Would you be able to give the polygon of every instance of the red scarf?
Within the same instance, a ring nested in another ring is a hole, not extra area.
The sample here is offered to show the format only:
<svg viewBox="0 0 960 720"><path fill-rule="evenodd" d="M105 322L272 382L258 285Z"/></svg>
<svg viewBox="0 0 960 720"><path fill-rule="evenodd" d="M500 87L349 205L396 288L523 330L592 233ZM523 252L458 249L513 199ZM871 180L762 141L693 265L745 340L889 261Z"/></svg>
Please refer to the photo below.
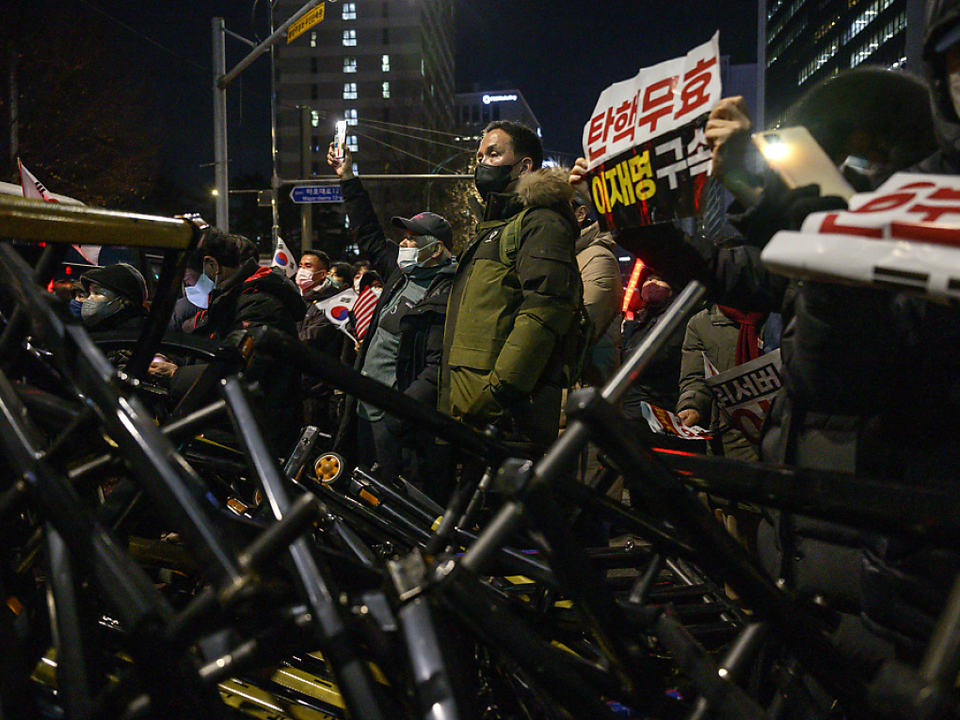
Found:
<svg viewBox="0 0 960 720"><path fill-rule="evenodd" d="M760 357L759 344L759 338L757 330L766 318L766 314L761 312L745 312L726 306L719 305L717 306L726 317L739 325L739 334L735 356L735 364L740 365Z"/></svg>

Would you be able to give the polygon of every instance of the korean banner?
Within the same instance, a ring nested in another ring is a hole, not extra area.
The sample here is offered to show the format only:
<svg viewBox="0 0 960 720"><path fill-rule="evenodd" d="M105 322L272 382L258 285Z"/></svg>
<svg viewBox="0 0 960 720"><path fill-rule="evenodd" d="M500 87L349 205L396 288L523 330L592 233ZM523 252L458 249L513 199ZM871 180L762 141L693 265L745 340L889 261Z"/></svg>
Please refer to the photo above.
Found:
<svg viewBox="0 0 960 720"><path fill-rule="evenodd" d="M706 440L711 438L710 432L699 426L686 427L679 416L674 413L642 401L641 406L641 413L653 432L660 434L675 436L687 440Z"/></svg>
<svg viewBox="0 0 960 720"><path fill-rule="evenodd" d="M935 300L960 301L960 176L897 173L872 193L857 194L851 198L848 210L814 213L806 218L799 232L783 231L776 234L761 255L763 262L775 272L794 277L911 291Z"/></svg>
<svg viewBox="0 0 960 720"><path fill-rule="evenodd" d="M719 32L712 39L681 57L641 70L634 78L609 86L600 96L590 120L583 129L583 146L588 165L587 184L603 230L613 230L670 221L699 214L705 200L702 191L711 170L711 153L704 138L704 128L709 111L721 96L719 48Z"/></svg>
<svg viewBox="0 0 960 720"><path fill-rule="evenodd" d="M758 444L761 428L775 396L782 386L780 349L720 373L704 355L705 375L707 385L712 389L731 425L740 431L751 443Z"/></svg>

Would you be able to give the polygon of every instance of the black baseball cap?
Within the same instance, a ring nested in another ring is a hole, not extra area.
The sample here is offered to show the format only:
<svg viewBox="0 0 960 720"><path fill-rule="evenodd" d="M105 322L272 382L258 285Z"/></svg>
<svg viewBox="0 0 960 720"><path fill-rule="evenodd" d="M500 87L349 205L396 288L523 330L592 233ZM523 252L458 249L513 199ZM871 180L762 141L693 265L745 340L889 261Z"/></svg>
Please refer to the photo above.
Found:
<svg viewBox="0 0 960 720"><path fill-rule="evenodd" d="M430 212L422 212L408 219L398 216L392 217L392 224L396 227L405 229L415 236L429 235L437 238L448 248L452 246L453 235L451 226L447 220L441 216Z"/></svg>
<svg viewBox="0 0 960 720"><path fill-rule="evenodd" d="M123 263L95 268L83 274L80 279L86 291L89 292L91 283L95 283L116 293L120 296L130 300L139 305L143 304L147 298L147 288L145 280L140 272L130 264Z"/></svg>

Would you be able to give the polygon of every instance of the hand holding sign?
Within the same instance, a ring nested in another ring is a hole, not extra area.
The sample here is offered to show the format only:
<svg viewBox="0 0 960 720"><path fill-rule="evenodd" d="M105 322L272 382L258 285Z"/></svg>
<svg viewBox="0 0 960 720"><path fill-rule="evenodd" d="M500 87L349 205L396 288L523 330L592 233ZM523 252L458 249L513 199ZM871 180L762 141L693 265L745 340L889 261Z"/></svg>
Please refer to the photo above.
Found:
<svg viewBox="0 0 960 720"><path fill-rule="evenodd" d="M707 113L720 97L719 52L718 33L711 40L680 57L643 69L632 79L612 85L601 94L591 119L583 129L583 143L590 195L605 231L669 221L698 214L702 208L701 193L711 167L711 150L704 136Z"/></svg>

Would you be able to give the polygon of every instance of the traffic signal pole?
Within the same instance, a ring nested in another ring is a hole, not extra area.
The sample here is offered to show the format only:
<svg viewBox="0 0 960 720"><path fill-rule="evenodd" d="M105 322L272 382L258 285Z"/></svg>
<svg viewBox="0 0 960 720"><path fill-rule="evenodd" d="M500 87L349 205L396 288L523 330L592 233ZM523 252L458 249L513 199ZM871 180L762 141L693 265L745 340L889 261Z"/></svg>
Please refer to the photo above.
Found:
<svg viewBox="0 0 960 720"><path fill-rule="evenodd" d="M242 71L267 50L272 48L286 33L289 27L324 0L309 0L303 7L280 26L273 30L272 5L270 14L271 34L258 45L228 73L226 69L225 52L225 37L227 33L223 18L213 18L213 70L215 170L217 196L216 201L216 226L229 233L229 196L226 112L226 88ZM271 67L271 115L273 172L272 191L273 226L273 241L276 246L278 228L277 191L280 185L276 167L276 143L274 74ZM229 34L253 46L252 42L243 39L233 33Z"/></svg>

